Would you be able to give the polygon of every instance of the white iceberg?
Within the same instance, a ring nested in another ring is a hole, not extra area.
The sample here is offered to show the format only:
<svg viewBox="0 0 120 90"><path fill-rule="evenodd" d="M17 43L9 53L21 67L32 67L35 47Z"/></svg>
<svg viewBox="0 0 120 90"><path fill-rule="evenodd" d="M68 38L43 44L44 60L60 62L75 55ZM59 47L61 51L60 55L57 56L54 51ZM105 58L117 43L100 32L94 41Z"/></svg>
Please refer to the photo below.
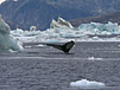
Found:
<svg viewBox="0 0 120 90"><path fill-rule="evenodd" d="M23 48L21 44L20 45L19 41L15 40L11 35L10 37L10 30L11 30L9 26L10 25L7 25L1 17L1 14L0 16L0 51L10 51L8 50L18 51L23 50Z"/></svg>
<svg viewBox="0 0 120 90"><path fill-rule="evenodd" d="M30 31L37 31L37 27L35 26L31 26L30 29Z"/></svg>
<svg viewBox="0 0 120 90"><path fill-rule="evenodd" d="M82 79L82 80L74 82L71 82L70 85L72 87L83 89L101 89L106 87L104 83L93 81L89 81L85 79Z"/></svg>
<svg viewBox="0 0 120 90"><path fill-rule="evenodd" d="M59 27L67 27L72 28L74 27L70 24L71 23L67 21L60 17L58 17L58 21L55 21L54 19L51 21L50 28Z"/></svg>

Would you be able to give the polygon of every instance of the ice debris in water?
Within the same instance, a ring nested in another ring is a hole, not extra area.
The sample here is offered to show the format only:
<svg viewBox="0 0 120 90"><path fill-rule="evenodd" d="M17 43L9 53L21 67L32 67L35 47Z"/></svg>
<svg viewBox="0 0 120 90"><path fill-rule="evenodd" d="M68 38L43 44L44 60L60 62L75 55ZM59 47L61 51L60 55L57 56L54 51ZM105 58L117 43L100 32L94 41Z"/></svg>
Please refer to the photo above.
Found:
<svg viewBox="0 0 120 90"><path fill-rule="evenodd" d="M105 84L100 82L93 81L89 81L85 79L82 79L82 80L74 82L71 82L70 85L72 87L83 89L100 89L105 88Z"/></svg>
<svg viewBox="0 0 120 90"><path fill-rule="evenodd" d="M3 21L1 14L0 17L0 51L13 51L11 50L15 51L19 51L24 49L23 48L21 44L20 44L18 40L15 40L13 36L10 35L10 30L11 30L8 24L6 24L4 20Z"/></svg>
<svg viewBox="0 0 120 90"><path fill-rule="evenodd" d="M111 34L109 33L114 34L112 33L116 34L115 33L117 34L119 32L120 33L119 27L120 28L118 24L117 23L113 23L109 21L107 24L104 24L92 22L88 24L81 24L79 27L79 29L81 29L85 31L90 31L95 34L103 34L101 33L107 34Z"/></svg>
<svg viewBox="0 0 120 90"><path fill-rule="evenodd" d="M106 40L111 41L109 40L114 41L120 41L120 26L116 23L109 22L106 24L104 24L92 22L88 24L82 24L78 27L74 27L70 24L71 23L59 17L58 20L59 21L52 20L51 24L50 25L51 28L48 28L48 29L44 31L36 30L37 28L35 26L31 26L30 28L31 29L26 31L18 29L13 31L11 31L11 35L15 36L15 37L24 42L39 41L46 41L46 39L54 39L58 40L58 38L62 40L64 39L68 40L69 39L75 39L77 41L108 41Z"/></svg>
<svg viewBox="0 0 120 90"><path fill-rule="evenodd" d="M40 47L44 47L46 45L40 44L36 46Z"/></svg>
<svg viewBox="0 0 120 90"><path fill-rule="evenodd" d="M88 60L103 60L103 58L100 58L88 57Z"/></svg>
<svg viewBox="0 0 120 90"><path fill-rule="evenodd" d="M90 60L94 60L96 58L92 57L87 58Z"/></svg>

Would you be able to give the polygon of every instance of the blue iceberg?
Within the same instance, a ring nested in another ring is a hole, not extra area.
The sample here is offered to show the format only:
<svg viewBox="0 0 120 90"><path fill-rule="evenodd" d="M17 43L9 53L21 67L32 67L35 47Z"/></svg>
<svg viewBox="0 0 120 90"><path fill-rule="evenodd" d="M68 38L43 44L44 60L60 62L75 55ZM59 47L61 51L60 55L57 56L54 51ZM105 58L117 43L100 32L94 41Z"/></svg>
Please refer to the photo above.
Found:
<svg viewBox="0 0 120 90"><path fill-rule="evenodd" d="M10 32L11 30L8 24L4 23L6 22L1 18L1 14L0 16L0 51L10 51L8 50L18 51L23 50L23 48L21 44L20 45L19 41L15 40L11 35L10 37Z"/></svg>

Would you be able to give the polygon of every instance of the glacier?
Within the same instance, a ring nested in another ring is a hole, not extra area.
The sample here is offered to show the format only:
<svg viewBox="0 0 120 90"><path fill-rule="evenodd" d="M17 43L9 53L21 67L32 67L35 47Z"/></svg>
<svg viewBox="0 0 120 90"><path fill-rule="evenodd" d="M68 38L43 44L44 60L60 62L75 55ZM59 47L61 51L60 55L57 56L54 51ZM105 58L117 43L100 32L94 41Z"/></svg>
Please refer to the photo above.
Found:
<svg viewBox="0 0 120 90"><path fill-rule="evenodd" d="M3 21L1 14L0 17L0 51L18 51L23 50L22 44L17 40L15 40L15 39L10 33L11 30L8 24L6 24L4 20Z"/></svg>

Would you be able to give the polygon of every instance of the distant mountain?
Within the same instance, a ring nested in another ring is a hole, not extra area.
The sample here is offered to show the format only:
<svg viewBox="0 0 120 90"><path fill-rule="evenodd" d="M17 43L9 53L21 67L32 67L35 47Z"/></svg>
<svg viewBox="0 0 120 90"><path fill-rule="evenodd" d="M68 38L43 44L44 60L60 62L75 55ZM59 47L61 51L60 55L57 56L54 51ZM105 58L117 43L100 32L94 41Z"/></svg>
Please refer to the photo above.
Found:
<svg viewBox="0 0 120 90"><path fill-rule="evenodd" d="M50 23L52 19L57 19L58 17L62 17L63 19L68 20L77 18L81 18L95 16L102 15L109 12L115 12L119 10L120 10L120 0L17 0L19 1L11 0L6 0L5 2L0 5L0 12L2 15L4 20L11 22L13 26L11 26L11 28L15 28L19 26L20 27L24 29L30 29L28 28L32 25L37 26L38 29L43 30L44 30L50 26Z"/></svg>
<svg viewBox="0 0 120 90"><path fill-rule="evenodd" d="M109 22L110 21L114 23L118 23L120 26L120 12L113 12L115 13L111 13L107 14L94 17L81 18L69 20L69 21L72 25L76 27L79 26L79 25L85 23L83 24L93 22L97 22L105 24Z"/></svg>

